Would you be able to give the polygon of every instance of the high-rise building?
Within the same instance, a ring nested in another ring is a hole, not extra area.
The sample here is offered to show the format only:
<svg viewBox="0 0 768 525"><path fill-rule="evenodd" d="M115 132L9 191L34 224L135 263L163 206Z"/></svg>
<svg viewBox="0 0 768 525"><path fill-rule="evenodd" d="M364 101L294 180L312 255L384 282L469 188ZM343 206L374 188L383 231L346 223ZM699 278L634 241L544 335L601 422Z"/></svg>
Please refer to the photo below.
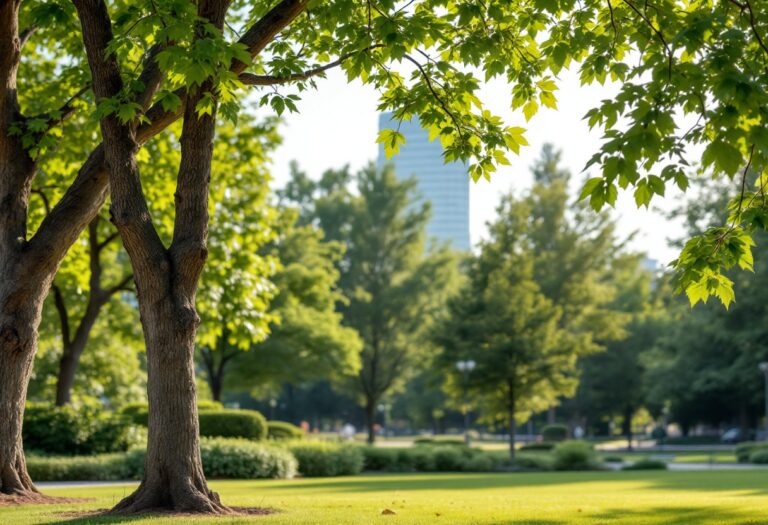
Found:
<svg viewBox="0 0 768 525"><path fill-rule="evenodd" d="M411 122L405 121L398 126L407 141L401 146L398 154L386 160L383 145L379 145L378 162L380 167L387 163L393 163L398 177L403 178L415 177L421 197L431 203L432 216L427 228L427 236L436 238L440 241L449 241L454 249L470 250L469 221L469 187L470 181L466 165L459 162L445 164L442 155L442 147L438 139L430 142L427 131L422 128L415 117ZM397 129L398 124L391 121L391 113L383 113L379 119L379 129Z"/></svg>

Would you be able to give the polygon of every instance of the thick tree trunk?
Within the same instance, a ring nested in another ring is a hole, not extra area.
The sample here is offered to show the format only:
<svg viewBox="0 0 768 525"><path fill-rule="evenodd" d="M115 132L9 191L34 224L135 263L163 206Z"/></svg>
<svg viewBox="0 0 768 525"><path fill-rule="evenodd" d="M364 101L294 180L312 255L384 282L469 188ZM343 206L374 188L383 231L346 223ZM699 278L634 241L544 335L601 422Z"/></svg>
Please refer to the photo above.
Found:
<svg viewBox="0 0 768 525"><path fill-rule="evenodd" d="M59 364L59 368L57 376L55 402L56 406L64 406L71 403L71 392L74 385L75 374L78 367L81 351L77 352L70 346L65 346Z"/></svg>
<svg viewBox="0 0 768 525"><path fill-rule="evenodd" d="M154 307L142 308L142 320L147 348L149 419L149 432L144 477L137 491L122 501L113 510L117 512L132 513L157 508L168 508L184 512L224 513L228 510L222 505L218 496L208 488L203 472L199 448L199 430L197 413L194 365L194 341L197 319L193 310L176 307L173 301L167 299Z"/></svg>
<svg viewBox="0 0 768 525"><path fill-rule="evenodd" d="M7 289L17 284L8 273L3 272L4 281L0 286L0 357L2 361L0 368L0 494L16 496L18 502L31 501L40 501L44 498L39 494L27 472L22 443L22 427L27 389L37 345L37 332L44 295L37 290Z"/></svg>
<svg viewBox="0 0 768 525"><path fill-rule="evenodd" d="M375 442L376 408L376 400L369 397L366 401L365 413L367 430L367 443L372 446Z"/></svg>
<svg viewBox="0 0 768 525"><path fill-rule="evenodd" d="M622 423L622 429L625 436L627 440L627 448L629 451L633 450L632 418L634 411L631 407L626 407L624 411Z"/></svg>

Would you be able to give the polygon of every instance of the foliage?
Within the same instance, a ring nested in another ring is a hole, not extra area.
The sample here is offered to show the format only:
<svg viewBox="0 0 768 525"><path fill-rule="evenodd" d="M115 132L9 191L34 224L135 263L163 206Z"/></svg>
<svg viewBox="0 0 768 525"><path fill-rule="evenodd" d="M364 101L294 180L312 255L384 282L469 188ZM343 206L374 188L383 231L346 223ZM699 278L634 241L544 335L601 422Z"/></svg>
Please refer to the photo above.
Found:
<svg viewBox="0 0 768 525"><path fill-rule="evenodd" d="M355 330L342 326L342 317L336 310L336 304L344 300L337 287L339 273L335 266L345 250L340 242L325 242L322 231L315 226L298 224L296 211L289 208L282 208L275 222L275 239L263 249L269 257L280 262L280 267L271 279L278 291L271 302L270 312L273 318L268 339L250 347L248 352L237 355L237 366L227 374L229 388L251 390L274 387L286 382L297 384L322 378L337 382L355 374L359 369L359 353L362 345Z"/></svg>
<svg viewBox="0 0 768 525"><path fill-rule="evenodd" d="M198 411L209 411L213 410L214 411L223 410L224 408L223 404L219 402L211 400L197 399L197 405Z"/></svg>
<svg viewBox="0 0 768 525"><path fill-rule="evenodd" d="M566 440L568 436L568 430L567 426L560 424L550 424L541 429L541 434L543 439L547 442L558 442Z"/></svg>
<svg viewBox="0 0 768 525"><path fill-rule="evenodd" d="M645 458L624 466L623 465L622 470L666 470L668 467L666 462L662 461Z"/></svg>
<svg viewBox="0 0 768 525"><path fill-rule="evenodd" d="M751 453L749 457L749 462L755 464L768 464L768 449L764 448L758 448Z"/></svg>
<svg viewBox="0 0 768 525"><path fill-rule="evenodd" d="M553 442L543 441L541 442L535 442L527 443L521 446L519 450L524 451L547 451L551 450L555 447L557 443Z"/></svg>
<svg viewBox="0 0 768 525"><path fill-rule="evenodd" d="M251 410L244 410L227 409L216 411L203 411L199 413L200 436L217 437L244 438L259 441L267 438L267 421L261 413Z"/></svg>
<svg viewBox="0 0 768 525"><path fill-rule="evenodd" d="M144 456L143 450L138 452L104 454L84 456L65 456L59 457L30 455L27 460L29 474L39 481L110 481L134 479L140 479L143 468L142 464ZM137 458L128 459L128 455L137 455Z"/></svg>
<svg viewBox="0 0 768 525"><path fill-rule="evenodd" d="M248 440L215 438L217 439L202 439L201 444L201 453L204 471L207 477L216 478L249 479L292 479L297 471L297 461L293 455L284 448L254 443Z"/></svg>
<svg viewBox="0 0 768 525"><path fill-rule="evenodd" d="M298 461L298 470L301 475L307 477L320 477L350 475L358 474L362 471L364 463L364 457L360 447L356 445L349 445L327 442L301 442L288 444L288 448Z"/></svg>
<svg viewBox="0 0 768 525"><path fill-rule="evenodd" d="M304 438L304 431L300 428L290 423L281 421L268 421L268 438L274 440L296 440Z"/></svg>
<svg viewBox="0 0 768 525"><path fill-rule="evenodd" d="M136 443L142 437L129 420L91 405L57 407L46 404L28 404L25 413L23 429L23 439L28 449L49 454L69 455L88 454L123 451Z"/></svg>
<svg viewBox="0 0 768 525"><path fill-rule="evenodd" d="M553 465L556 470L593 470L599 467L598 460L593 446L588 442L574 440L560 443L553 449Z"/></svg>
<svg viewBox="0 0 768 525"><path fill-rule="evenodd" d="M735 453L738 463L748 463L753 453L764 450L768 450L768 444L761 442L744 442L738 444L735 449Z"/></svg>

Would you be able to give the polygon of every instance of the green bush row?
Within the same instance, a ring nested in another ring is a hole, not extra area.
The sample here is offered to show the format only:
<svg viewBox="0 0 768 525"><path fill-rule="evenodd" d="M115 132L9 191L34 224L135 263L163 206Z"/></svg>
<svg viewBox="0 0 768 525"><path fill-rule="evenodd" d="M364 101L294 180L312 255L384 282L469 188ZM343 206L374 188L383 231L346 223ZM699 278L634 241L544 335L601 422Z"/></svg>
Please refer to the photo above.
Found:
<svg viewBox="0 0 768 525"><path fill-rule="evenodd" d="M668 467L666 462L659 460L646 458L637 461L629 465L622 466L622 470L666 470Z"/></svg>
<svg viewBox="0 0 768 525"><path fill-rule="evenodd" d="M553 466L555 470L595 470L600 468L600 464L595 451L593 445L583 441L573 440L560 443L552 450L553 460Z"/></svg>
<svg viewBox="0 0 768 525"><path fill-rule="evenodd" d="M268 421L268 438L274 440L296 440L304 438L304 431L297 426L287 422L279 421Z"/></svg>
<svg viewBox="0 0 768 525"><path fill-rule="evenodd" d="M25 409L23 429L23 440L26 449L44 454L63 455L94 454L120 452L140 443L143 437L143 431L136 428L130 420L120 415L105 411L99 406L86 405L77 407L70 406L58 407L47 404L28 403Z"/></svg>
<svg viewBox="0 0 768 525"><path fill-rule="evenodd" d="M360 474L364 465L363 448L357 445L317 441L319 442L299 442L289 443L287 447L298 462L298 472L305 477L322 477Z"/></svg>
<svg viewBox="0 0 768 525"><path fill-rule="evenodd" d="M540 442L536 442L528 443L522 446L519 450L524 451L547 451L551 450L555 447L557 443L553 442L545 441Z"/></svg>
<svg viewBox="0 0 768 525"><path fill-rule="evenodd" d="M566 440L568 435L568 430L567 426L560 424L550 424L543 428L541 433L544 441L553 442L558 442Z"/></svg>
<svg viewBox="0 0 768 525"><path fill-rule="evenodd" d="M752 462L752 456L755 455L758 460L761 455L757 453L768 449L768 443L764 442L744 442L737 445L735 449L735 453L738 463L745 463Z"/></svg>
<svg viewBox="0 0 768 525"><path fill-rule="evenodd" d="M297 469L297 462L294 456L285 448L261 444L246 440L230 439L202 439L201 444L201 454L205 475L213 479L258 479L262 478L277 479L289 479L295 476ZM143 473L145 451L135 449L125 453L88 456L58 457L30 456L27 463L30 474L35 481L100 481L140 479Z"/></svg>

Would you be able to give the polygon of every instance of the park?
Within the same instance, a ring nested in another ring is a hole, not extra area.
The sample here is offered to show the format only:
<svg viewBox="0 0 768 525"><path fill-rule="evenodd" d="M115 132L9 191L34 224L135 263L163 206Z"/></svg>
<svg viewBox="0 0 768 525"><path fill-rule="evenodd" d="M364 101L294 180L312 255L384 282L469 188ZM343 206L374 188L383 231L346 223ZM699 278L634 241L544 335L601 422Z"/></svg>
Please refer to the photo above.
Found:
<svg viewBox="0 0 768 525"><path fill-rule="evenodd" d="M0 523L518 524L768 524L768 97L768 3L749 0L0 0Z"/></svg>

